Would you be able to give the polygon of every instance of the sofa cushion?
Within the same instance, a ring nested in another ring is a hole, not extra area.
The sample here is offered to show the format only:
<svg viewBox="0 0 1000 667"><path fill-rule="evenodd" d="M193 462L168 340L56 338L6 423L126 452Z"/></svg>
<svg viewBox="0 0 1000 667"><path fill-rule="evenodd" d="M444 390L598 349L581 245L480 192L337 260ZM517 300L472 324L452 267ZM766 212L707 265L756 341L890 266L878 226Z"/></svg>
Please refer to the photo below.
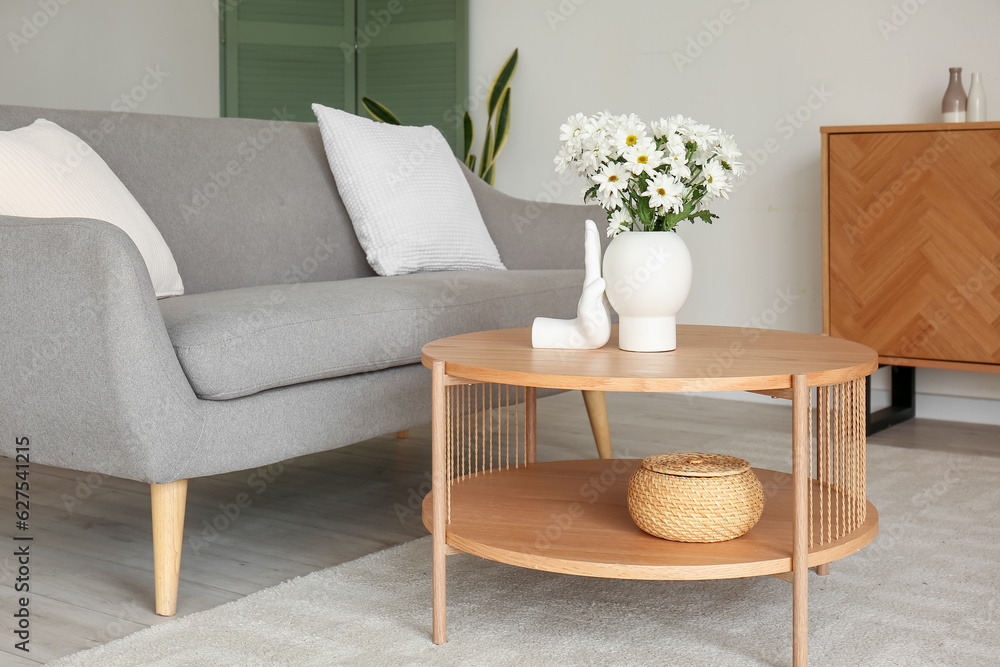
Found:
<svg viewBox="0 0 1000 667"><path fill-rule="evenodd" d="M316 282L375 276L366 260L329 169L318 126L314 123L236 118L194 118L122 111L55 110L0 105L0 130L16 129L42 116L82 138L107 164L154 222L174 257L187 294L281 283L297 280ZM305 120L276 108L274 117L294 121Z"/></svg>
<svg viewBox="0 0 1000 667"><path fill-rule="evenodd" d="M473 331L529 325L535 316L574 317L584 272L575 270L436 272L238 289L176 297L159 303L176 354L196 394L203 399L225 400L253 394L276 387L382 369L419 362L422 345L438 338Z"/></svg>
<svg viewBox="0 0 1000 667"><path fill-rule="evenodd" d="M171 251L154 223L119 178L90 146L76 135L45 119L40 118L28 126L0 133L0 215L49 219L58 218L92 218L111 223L126 232L136 246L146 265L156 296L163 297L184 294L183 284Z"/></svg>
<svg viewBox="0 0 1000 667"><path fill-rule="evenodd" d="M439 130L433 126L415 127L376 122L344 111L313 103L312 108L318 120L331 171L358 238L373 269L381 276L393 276L423 271L505 269L487 229L473 194L451 149Z"/></svg>

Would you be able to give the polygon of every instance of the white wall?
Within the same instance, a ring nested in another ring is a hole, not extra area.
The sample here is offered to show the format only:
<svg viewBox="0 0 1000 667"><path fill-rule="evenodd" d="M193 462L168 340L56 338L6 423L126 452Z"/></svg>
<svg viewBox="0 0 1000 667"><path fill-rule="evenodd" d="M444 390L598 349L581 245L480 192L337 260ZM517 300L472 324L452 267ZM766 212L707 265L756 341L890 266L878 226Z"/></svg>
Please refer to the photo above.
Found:
<svg viewBox="0 0 1000 667"><path fill-rule="evenodd" d="M652 0L471 0L471 77L491 77L514 45L520 48L520 65L512 85L512 135L498 163L497 186L508 193L531 198L562 189L558 201L579 202L579 182L562 186L552 168L560 124L573 112L635 112L647 119L681 112L734 134L753 173L732 196L713 211L722 216L714 225L681 228L695 260L694 288L680 318L682 322L739 325L759 317L774 328L821 331L820 214L820 125L932 122L937 120L950 66L964 66L966 86L972 71L982 71L993 119L1000 119L1000 4L993 0L844 0L835 3L747 0L674 1ZM921 416L1000 422L1000 374L918 370ZM986 401L937 400L933 394L994 399ZM676 53L691 59L678 65Z"/></svg>
<svg viewBox="0 0 1000 667"><path fill-rule="evenodd" d="M3 0L0 4L0 104L103 110L121 107L140 112L204 116L219 116L218 14L216 0Z"/></svg>
<svg viewBox="0 0 1000 667"><path fill-rule="evenodd" d="M654 117L681 112L735 134L754 173L716 212L723 217L713 226L685 227L682 232L695 258L695 286L681 317L683 322L740 325L756 317L775 328L816 331L821 329L819 125L925 122L936 119L949 65L982 72L994 119L1000 118L1000 4L993 0L848 0L834 3L749 0L470 0L470 88L483 90L514 46L520 49L520 66L513 83L512 135L498 164L497 187L509 193L534 199L555 191L557 201L578 202L579 183L561 183L551 167L560 125L568 114L606 109ZM106 110L123 97L144 96L135 111L218 116L218 20L216 0L5 0L0 5L0 103ZM1000 422L1000 375L919 370L922 416ZM148 79L147 66L168 74L150 90L136 91ZM679 67L674 58L700 39L705 46L690 51L692 61ZM804 121L785 119L796 112Z"/></svg>

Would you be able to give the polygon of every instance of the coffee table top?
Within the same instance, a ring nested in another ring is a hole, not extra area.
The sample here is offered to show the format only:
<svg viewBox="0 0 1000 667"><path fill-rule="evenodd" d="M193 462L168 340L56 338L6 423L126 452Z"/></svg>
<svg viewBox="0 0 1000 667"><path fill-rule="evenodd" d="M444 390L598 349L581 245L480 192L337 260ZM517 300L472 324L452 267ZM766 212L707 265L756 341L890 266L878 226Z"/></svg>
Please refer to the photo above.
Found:
<svg viewBox="0 0 1000 667"><path fill-rule="evenodd" d="M444 361L446 374L470 380L516 385L565 389L651 392L757 390L789 389L793 375L805 374L810 386L829 385L865 377L878 369L877 353L869 347L843 339L819 335L774 330L696 325L677 325L677 350L657 353L628 352L618 349L616 325L608 345L598 350L537 349L531 347L530 327L472 333L441 339L425 345L422 351L422 363L429 367L436 361Z"/></svg>

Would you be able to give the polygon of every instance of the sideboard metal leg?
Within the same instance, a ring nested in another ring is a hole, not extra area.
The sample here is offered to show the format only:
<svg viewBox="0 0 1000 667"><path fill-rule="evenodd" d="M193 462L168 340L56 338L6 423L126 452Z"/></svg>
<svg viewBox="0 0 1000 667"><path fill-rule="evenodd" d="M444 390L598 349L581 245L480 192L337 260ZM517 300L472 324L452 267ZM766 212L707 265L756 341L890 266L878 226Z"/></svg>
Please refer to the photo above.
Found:
<svg viewBox="0 0 1000 667"><path fill-rule="evenodd" d="M871 375L866 380L866 432L868 436L915 417L916 386L915 382L916 368L904 366L890 366L891 378L891 404L875 412L871 411Z"/></svg>
<svg viewBox="0 0 1000 667"><path fill-rule="evenodd" d="M795 374L792 378L793 402L793 488L794 493L792 563L793 587L793 667L805 667L808 663L808 579L809 517L809 486L811 482L809 472L809 430L808 426L809 390L807 376Z"/></svg>

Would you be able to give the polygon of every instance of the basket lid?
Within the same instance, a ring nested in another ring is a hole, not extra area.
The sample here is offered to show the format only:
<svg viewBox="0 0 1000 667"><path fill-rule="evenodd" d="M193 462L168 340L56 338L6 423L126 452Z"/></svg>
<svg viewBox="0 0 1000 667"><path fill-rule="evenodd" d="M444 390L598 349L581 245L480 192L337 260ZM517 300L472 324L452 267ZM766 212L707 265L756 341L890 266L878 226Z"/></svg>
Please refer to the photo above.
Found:
<svg viewBox="0 0 1000 667"><path fill-rule="evenodd" d="M717 477L734 475L742 473L750 469L749 462L740 458L726 455L699 453L672 453L647 457L642 460L642 467L656 473L690 477Z"/></svg>

